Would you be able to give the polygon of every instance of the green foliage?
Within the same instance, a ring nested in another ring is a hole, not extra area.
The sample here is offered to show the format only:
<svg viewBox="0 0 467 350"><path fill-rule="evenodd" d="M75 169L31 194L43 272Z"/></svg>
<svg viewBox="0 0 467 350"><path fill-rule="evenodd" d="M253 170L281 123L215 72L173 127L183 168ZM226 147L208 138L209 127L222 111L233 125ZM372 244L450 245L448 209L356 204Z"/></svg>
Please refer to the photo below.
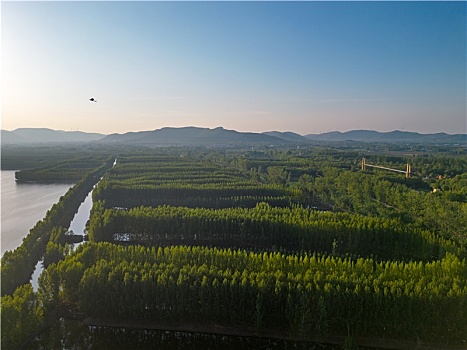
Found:
<svg viewBox="0 0 467 350"><path fill-rule="evenodd" d="M46 252L49 240L56 241L63 232L63 227L69 227L72 220L81 203L106 170L112 166L113 160L108 161L85 176L74 186L70 188L67 192L47 213L45 218L37 223L23 240L22 245L13 251L5 252L1 260L1 295L11 294L21 285L29 282L35 267L37 263ZM53 250L48 250L51 255Z"/></svg>
<svg viewBox="0 0 467 350"><path fill-rule="evenodd" d="M51 264L45 268L39 277L38 284L38 292L41 303L43 306L45 311L47 312L52 310L59 305L60 301L60 277L57 268L57 264Z"/></svg>
<svg viewBox="0 0 467 350"><path fill-rule="evenodd" d="M405 224L434 232L445 239L452 240L464 248L467 243L467 223L465 213L467 209L467 203L451 200L453 195L435 193L425 190L413 189L406 184L407 180L391 180L388 175L380 177L370 173L342 171L326 171L324 176L315 179L312 186L314 196L321 201L328 203L336 210L388 218L401 218Z"/></svg>
<svg viewBox="0 0 467 350"><path fill-rule="evenodd" d="M2 327L1 338L1 345L2 349L16 349L24 346L28 339L33 335L39 331L43 317L43 310L39 302L37 294L33 292L31 284L25 284L17 289L12 296L3 296L1 299L1 323Z"/></svg>
<svg viewBox="0 0 467 350"><path fill-rule="evenodd" d="M145 206L171 205L177 206L223 208L236 206L245 207L254 207L257 202L264 201L280 206L287 206L298 200L299 192L284 187L282 183L262 183L256 179L252 179L249 173L238 169L184 158L170 158L164 157L160 159L153 157L143 162L141 159L123 158L118 165L108 172L92 195L94 200L105 200L106 207L122 207L127 208Z"/></svg>
<svg viewBox="0 0 467 350"><path fill-rule="evenodd" d="M465 259L467 242L466 159L461 155L444 156L383 154L384 146L377 146L379 154L371 156L371 163L402 169L409 162L415 175L411 178L374 169L361 172L361 157L374 147L367 144L358 151L345 150L343 144L305 149L217 150L173 148L123 150L114 168L110 162L86 176L50 210L45 219L37 224L20 248L2 257L2 294L12 294L17 286L28 282L34 266L42 254L47 267L39 278L39 293L33 295L47 312L64 302L88 316L144 321L172 321L248 328L260 336L266 331L287 331L291 336L306 339L339 335L347 337L344 347L354 349L359 336L425 341L443 344L462 344L467 330L467 264ZM94 203L89 223L89 237L94 242L81 245L72 253L62 244L64 232L80 203L103 174L103 178L93 192ZM79 173L77 162L62 162L56 169L69 176ZM43 168L28 173L39 177L46 168L51 180L54 168L45 164ZM6 306L11 305L15 296L8 296Z"/></svg>
<svg viewBox="0 0 467 350"><path fill-rule="evenodd" d="M401 221L393 219L382 219L346 213L320 212L298 206L287 208L272 207L266 203L258 203L255 208L207 209L163 206L155 208L149 207L141 207L128 210L114 209L104 209L102 203L98 202L94 207L89 230L91 239L97 241L126 241L148 244L168 244L213 245L225 247L237 247L261 249L278 249L282 251L311 251L332 253L338 255L363 256L367 257L374 256L380 259L410 260L429 260L442 257L447 250L458 254L458 249L448 241L435 237L429 231L406 227Z"/></svg>
<svg viewBox="0 0 467 350"><path fill-rule="evenodd" d="M422 341L449 343L461 342L467 331L467 263L450 254L437 262L377 262L372 259L353 260L314 254L287 255L279 252L257 253L240 250L182 246L163 247L121 246L105 243L87 243L51 269L58 272L60 297L68 302L79 300L80 309L90 316L116 318L120 320L145 320L149 321L176 320L181 322L214 323L224 325L240 325L261 331L289 329L290 334L306 339L319 329L321 335L330 334L373 336L398 339L414 339L418 336ZM41 286L42 290L52 295L58 290L56 285L51 287Z"/></svg>
<svg viewBox="0 0 467 350"><path fill-rule="evenodd" d="M46 250L44 256L44 262L43 260L44 267L46 267L53 263L57 263L61 260L63 260L70 251L71 249L69 245L68 244L62 245L49 241L46 247Z"/></svg>

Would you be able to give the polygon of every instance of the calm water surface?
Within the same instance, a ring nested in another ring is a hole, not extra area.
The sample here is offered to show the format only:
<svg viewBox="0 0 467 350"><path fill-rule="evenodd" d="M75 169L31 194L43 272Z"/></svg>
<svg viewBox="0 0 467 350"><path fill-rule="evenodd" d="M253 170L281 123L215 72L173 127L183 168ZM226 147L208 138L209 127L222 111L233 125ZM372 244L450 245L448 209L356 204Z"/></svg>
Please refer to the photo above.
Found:
<svg viewBox="0 0 467 350"><path fill-rule="evenodd" d="M1 224L1 255L8 250L13 250L21 245L23 238L29 234L29 231L37 222L45 217L46 213L72 185L70 184L36 184L32 183L22 184L15 183L15 171L1 171L1 214L0 218Z"/></svg>
<svg viewBox="0 0 467 350"><path fill-rule="evenodd" d="M295 349L318 350L339 350L343 347L337 346L292 341L276 340L252 337L227 336L207 334L166 331L144 330L103 327L92 327L84 326L78 321L61 319L51 328L42 333L35 341L30 344L30 349L45 350L73 350L77 349L110 350L114 349L123 350L144 350L148 349L167 350L180 350L184 349L197 350L282 350Z"/></svg>
<svg viewBox="0 0 467 350"><path fill-rule="evenodd" d="M70 224L69 231L73 231L73 233L79 235L83 235L87 221L88 221L90 216L90 212L92 208L92 190L87 196L80 206L71 223Z"/></svg>

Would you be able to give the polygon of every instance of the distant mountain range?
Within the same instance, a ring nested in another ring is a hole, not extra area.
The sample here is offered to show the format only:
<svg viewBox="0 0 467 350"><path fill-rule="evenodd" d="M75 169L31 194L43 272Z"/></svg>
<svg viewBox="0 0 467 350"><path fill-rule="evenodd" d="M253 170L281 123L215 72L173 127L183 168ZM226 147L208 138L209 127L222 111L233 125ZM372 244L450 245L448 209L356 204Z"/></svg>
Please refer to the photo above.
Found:
<svg viewBox="0 0 467 350"><path fill-rule="evenodd" d="M65 143L86 142L95 141L103 138L105 135L94 133L89 133L77 131L63 131L44 128L20 128L13 131L1 130L1 144L14 144L37 143Z"/></svg>
<svg viewBox="0 0 467 350"><path fill-rule="evenodd" d="M290 132L284 132L273 131L269 132L266 132L262 133L271 136L290 142L308 142L309 140L305 137L296 133Z"/></svg>
<svg viewBox="0 0 467 350"><path fill-rule="evenodd" d="M11 131L1 130L1 144L61 143L91 142L132 144L156 146L212 146L217 147L243 145L272 145L306 143L317 141L330 141L337 142L346 141L369 142L382 142L393 143L397 142L418 143L432 143L467 144L467 134L450 135L445 133L425 134L401 131L381 132L366 130L355 130L347 132L332 132L317 134L300 135L292 132L283 132L273 131L261 133L239 132L218 127L213 129L194 127L182 127L178 128L166 127L150 131L130 132L122 134L105 135L97 133L90 133L75 131L62 131L43 128L22 128Z"/></svg>
<svg viewBox="0 0 467 350"><path fill-rule="evenodd" d="M356 130L342 133L340 132L332 132L321 134L309 134L304 136L291 132L283 132L273 131L261 133L248 133L225 129L221 127L215 129L191 127L185 127L183 128L164 128L151 131L133 132L122 134L115 134L109 135L101 139L100 142L126 143L153 145L193 145L216 146L230 146L242 144L268 144L273 145L299 143L308 143L311 141L335 141L380 142L386 142L390 143L397 142L428 143L460 143L466 144L467 140L467 134L462 134L450 135L445 133L427 134L421 134L413 132L394 131L384 133L368 130Z"/></svg>
<svg viewBox="0 0 467 350"><path fill-rule="evenodd" d="M221 127L211 129L207 128L189 127L173 128L168 127L151 131L135 132L131 132L123 134L112 134L107 136L100 140L100 142L128 143L144 145L181 145L204 146L230 146L244 144L272 144L283 143L283 140L266 134L239 132L232 130L228 130Z"/></svg>
<svg viewBox="0 0 467 350"><path fill-rule="evenodd" d="M444 133L426 134L422 134L414 132L397 131L385 132L380 132L369 130L354 130L342 133L337 131L320 134L309 134L304 136L309 140L320 141L349 141L347 140L365 142L415 142L438 143L467 143L467 134L455 134L453 135Z"/></svg>

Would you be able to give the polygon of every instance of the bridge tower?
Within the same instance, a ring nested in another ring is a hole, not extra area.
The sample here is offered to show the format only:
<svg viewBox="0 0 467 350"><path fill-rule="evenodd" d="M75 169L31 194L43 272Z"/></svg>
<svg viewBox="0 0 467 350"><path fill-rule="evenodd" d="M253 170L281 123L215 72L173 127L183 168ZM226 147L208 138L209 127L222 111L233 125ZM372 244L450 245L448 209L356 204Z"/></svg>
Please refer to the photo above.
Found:
<svg viewBox="0 0 467 350"><path fill-rule="evenodd" d="M362 158L362 171L365 171L366 163L366 159L364 158Z"/></svg>
<svg viewBox="0 0 467 350"><path fill-rule="evenodd" d="M406 178L409 178L411 174L411 165L409 164L407 164L406 173Z"/></svg>

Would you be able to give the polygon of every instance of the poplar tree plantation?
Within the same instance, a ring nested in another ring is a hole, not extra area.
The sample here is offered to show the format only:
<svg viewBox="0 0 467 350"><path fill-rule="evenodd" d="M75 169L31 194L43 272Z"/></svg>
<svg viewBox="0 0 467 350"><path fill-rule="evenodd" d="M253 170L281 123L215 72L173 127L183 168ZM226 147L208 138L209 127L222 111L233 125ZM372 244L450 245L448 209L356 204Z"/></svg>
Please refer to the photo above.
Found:
<svg viewBox="0 0 467 350"><path fill-rule="evenodd" d="M342 348L356 348L362 339L402 341L404 345L425 344L440 348L465 348L467 339L467 158L461 154L437 154L410 156L380 153L367 161L385 167L403 167L410 162L412 171L411 177L378 169L361 170L362 151L319 146L305 149L290 148L264 149L254 151L171 148L103 149L98 155L92 152L19 173L18 179L50 182L81 178L32 230L20 247L2 256L2 349L21 349L61 316L92 320L96 325L117 323L180 327L192 325L209 330L214 326L256 336L322 342L340 338ZM88 241L75 248L68 242L66 232L73 215L93 186L93 205L87 226ZM44 268L35 292L28 281L39 259L44 259ZM68 171L57 171L57 166Z"/></svg>

